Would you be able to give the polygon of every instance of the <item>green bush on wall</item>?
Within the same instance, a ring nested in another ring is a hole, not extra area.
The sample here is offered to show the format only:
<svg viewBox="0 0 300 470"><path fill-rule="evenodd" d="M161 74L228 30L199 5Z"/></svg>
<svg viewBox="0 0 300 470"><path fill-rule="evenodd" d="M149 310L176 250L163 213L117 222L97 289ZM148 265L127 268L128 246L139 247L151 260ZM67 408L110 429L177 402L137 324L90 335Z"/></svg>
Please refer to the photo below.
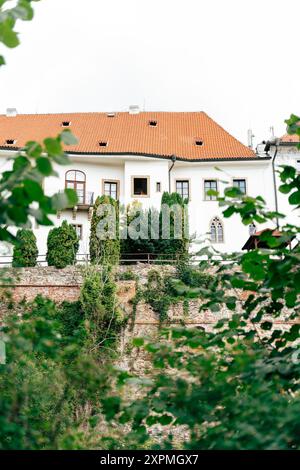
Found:
<svg viewBox="0 0 300 470"><path fill-rule="evenodd" d="M66 222L68 221L63 221L61 226L53 229L49 232L47 242L47 252L46 259L49 266L53 266L60 269L64 268L70 265L74 265L76 261L76 255L78 251L79 247L79 240L75 228L71 225Z"/></svg>
<svg viewBox="0 0 300 470"><path fill-rule="evenodd" d="M120 252L119 227L119 206L117 201L108 196L97 197L94 205L91 223L90 240L90 259L93 264L114 265L119 264ZM107 225L101 233L102 238L98 237L97 230L98 226L104 218L109 217L110 214L115 224ZM109 215L106 207L110 207L112 210ZM115 210L115 214L111 213Z"/></svg>
<svg viewBox="0 0 300 470"><path fill-rule="evenodd" d="M17 240L17 243L14 247L13 254L13 258L12 267L35 267L37 263L38 251L36 238L32 230L26 229L19 229L16 236Z"/></svg>

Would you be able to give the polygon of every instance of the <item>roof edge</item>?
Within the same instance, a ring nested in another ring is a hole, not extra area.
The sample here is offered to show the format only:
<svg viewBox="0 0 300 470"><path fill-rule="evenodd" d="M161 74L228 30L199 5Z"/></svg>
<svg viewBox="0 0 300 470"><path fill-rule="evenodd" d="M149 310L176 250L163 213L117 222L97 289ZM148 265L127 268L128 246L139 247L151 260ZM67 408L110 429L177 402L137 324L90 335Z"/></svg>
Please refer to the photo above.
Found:
<svg viewBox="0 0 300 470"><path fill-rule="evenodd" d="M166 155L146 153L136 152L99 152L87 152L69 151L65 151L66 154L71 155L80 155L103 156L126 156L124 155L133 156L137 156L154 158L163 159L171 159L173 155ZM180 156L176 156L176 160L194 163L195 162L225 161L264 161L271 160L272 157L261 157L255 156L251 157L247 156L233 157L215 157L198 159L194 159L186 157ZM0 150L11 151L22 151L23 148L19 147L10 147L0 146Z"/></svg>

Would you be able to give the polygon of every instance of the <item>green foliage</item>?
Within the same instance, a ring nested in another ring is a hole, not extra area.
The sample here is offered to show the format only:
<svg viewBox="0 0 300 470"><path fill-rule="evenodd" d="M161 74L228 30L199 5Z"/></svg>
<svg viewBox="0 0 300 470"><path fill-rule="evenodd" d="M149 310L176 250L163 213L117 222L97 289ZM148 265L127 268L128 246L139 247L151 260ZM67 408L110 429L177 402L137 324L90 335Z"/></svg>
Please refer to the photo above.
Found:
<svg viewBox="0 0 300 470"><path fill-rule="evenodd" d="M64 139L64 133L63 133L55 139L44 139L44 147L35 142L28 142L22 152L12 159L13 163L11 170L2 173L0 179L0 240L4 240L14 242L15 238L9 227L13 226L25 228L30 228L32 223L33 218L38 224L51 226L53 223L49 216L54 214L59 210L73 206L77 199L75 192L70 189L66 189L63 193L58 193L50 197L45 194L43 188L43 182L46 176L58 176L52 167L54 163L65 165L69 163L69 158L63 153L62 143Z"/></svg>
<svg viewBox="0 0 300 470"><path fill-rule="evenodd" d="M178 267L178 271L179 279L189 287L197 287L208 288L210 284L213 280L213 276L206 272L204 272L198 267L190 266L185 263L181 263Z"/></svg>
<svg viewBox="0 0 300 470"><path fill-rule="evenodd" d="M218 312L224 307L233 312L230 318L220 318L213 331L208 332L203 329L177 328L162 331L160 339L155 341L139 339L135 341L135 347L141 347L152 356L152 363L156 373L151 375L151 381L138 382L145 387L139 398L122 404L118 412L119 422L131 424L133 438L138 442L147 442L150 437L147 427L157 423L169 426L166 438L157 444L158 448L168 449L175 448L174 426L185 425L190 433L182 445L187 449L223 449L227 450L266 449L300 450L299 418L300 414L299 378L300 371L299 350L299 307L300 281L299 274L300 246L295 241L292 251L285 245L299 234L299 227L286 224L280 228L282 235L277 239L270 230L260 235L266 247L241 254L223 255L208 248L201 249L200 256L206 256L214 274L206 283L205 288L189 286L178 280L186 288L181 293L184 299L189 299L190 289L201 289L202 302L200 310ZM263 199L241 196L238 202L233 194L226 192L225 197L220 199L221 204L240 216L243 221L263 220L275 226L277 214L266 210ZM280 173L283 184L288 180L292 191L300 189L297 176L293 169L284 166ZM184 269L178 274L193 285L201 282L201 276L191 274ZM161 281L158 274L153 275L152 299L156 288L161 298L158 288ZM280 327L275 323L279 318L285 321L285 328Z"/></svg>
<svg viewBox="0 0 300 470"><path fill-rule="evenodd" d="M118 202L108 196L97 197L94 205L91 223L90 242L90 256L92 264L113 265L118 264L120 256L119 224L119 211ZM107 224L103 223L106 218L111 216L110 220ZM101 224L103 224L103 230L100 230Z"/></svg>
<svg viewBox="0 0 300 470"><path fill-rule="evenodd" d="M180 240L175 238L175 213L171 210L170 225L170 239L163 239L161 232L159 248L161 253L170 255L174 257L178 260L185 258L188 252L189 245L188 228L187 226L188 222L187 217L184 216L187 212L188 200L183 200L181 196L177 192L173 193L163 192L161 204L166 205L170 207L178 205L182 211L182 231ZM160 226L162 231L162 212L160 215Z"/></svg>
<svg viewBox="0 0 300 470"><path fill-rule="evenodd" d="M238 337L235 331L229 329L214 333L193 329L178 328L171 331L171 340L167 340L170 336L170 331L165 331L160 341L155 343L146 342L144 348L152 357L153 365L157 370L151 386L145 389L146 396L123 409L120 419L131 422L135 430L146 422L150 425L158 422L164 425L173 423L168 432L169 437L158 446L164 449L174 448L173 425L186 425L191 432L190 437L184 444L184 448L198 450L216 449L235 450L250 450L300 449L299 429L300 401L297 382L291 378L299 377L300 368L299 363L294 364L290 353L282 355L272 355L264 345L254 339ZM147 439L147 430L144 428L142 433L134 433L136 439ZM164 421L165 415L171 419ZM167 372L172 368L172 373Z"/></svg>
<svg viewBox="0 0 300 470"><path fill-rule="evenodd" d="M90 346L93 350L115 352L116 344L121 329L124 325L126 320L121 313L117 306L116 285L110 268L104 267L101 270L91 266L85 273L84 283L81 290L80 300L81 308L85 318L88 323L89 339Z"/></svg>
<svg viewBox="0 0 300 470"><path fill-rule="evenodd" d="M292 135L296 135L300 137L300 117L296 115L292 114L289 119L288 118L285 122L287 125L287 130L288 134ZM298 147L300 150L300 144L299 142Z"/></svg>
<svg viewBox="0 0 300 470"><path fill-rule="evenodd" d="M86 353L84 334L78 335L78 330L85 328L83 317L79 313L79 304L66 304L60 309L48 300L39 297L32 304L24 305L22 318L12 312L6 316L4 334L6 339L7 363L0 366L0 449L13 450L29 449L33 450L48 449L82 449L88 446L100 445L100 438L97 432L90 424L93 418L95 423L99 417L99 406L100 396L105 397L105 391L109 383L109 379L100 366L92 352ZM92 436L94 440L93 445L88 441ZM72 320L71 309L75 315ZM88 413L81 411L88 408Z"/></svg>
<svg viewBox="0 0 300 470"><path fill-rule="evenodd" d="M168 318L168 311L171 304L171 297L167 293L166 279L164 278L158 270L154 269L148 272L146 288L144 294L145 301L150 304L154 311L158 313L159 315L160 322L165 322Z"/></svg>
<svg viewBox="0 0 300 470"><path fill-rule="evenodd" d="M35 234L31 230L19 229L16 236L17 240L17 244L14 246L12 267L32 267L36 266L37 262L38 252Z"/></svg>
<svg viewBox="0 0 300 470"><path fill-rule="evenodd" d="M139 278L138 277L131 269L127 269L126 271L120 273L119 272L117 276L118 280L123 281L121 280L127 281L131 280L135 281Z"/></svg>
<svg viewBox="0 0 300 470"><path fill-rule="evenodd" d="M122 254L133 253L136 255L143 254L153 254L159 255L156 262L167 260L177 260L185 257L188 253L189 239L187 235L188 231L186 226L187 222L187 207L188 201L184 201L178 193L174 193L170 194L165 192L162 197L161 204L171 207L177 207L181 210L180 219L182 224L180 237L176 238L175 227L175 210L170 210L170 231L168 238L164 238L163 225L164 224L162 208L159 214L153 207L149 210L143 210L141 204L134 202L126 208L125 221L125 225L124 230L129 236L123 238L121 244L121 250ZM139 236L135 238L130 237L130 228L134 227ZM155 233L156 229L153 225L157 225L157 234Z"/></svg>
<svg viewBox="0 0 300 470"><path fill-rule="evenodd" d="M16 48L19 44L18 34L15 30L16 22L18 20L27 21L31 21L33 17L34 13L31 3L34 1L40 1L38 0L18 0L13 8L4 8L9 0L0 0L0 40L3 44L9 48ZM0 56L0 66L5 64L4 56Z"/></svg>
<svg viewBox="0 0 300 470"><path fill-rule="evenodd" d="M79 246L79 242L77 234L75 228L71 225L66 222L68 221L63 221L61 226L53 229L49 232L47 242L47 252L46 259L49 266L54 266L60 269L64 268L70 265L74 265L76 261L76 255L78 251Z"/></svg>
<svg viewBox="0 0 300 470"><path fill-rule="evenodd" d="M126 207L124 232L126 231L127 236L122 238L121 243L121 254L134 254L138 259L138 254L159 253L159 241L151 237L151 221L155 216L159 221L159 215L155 209L143 210L142 205L135 201ZM130 226L134 227L139 236L137 238L133 238L130 233Z"/></svg>

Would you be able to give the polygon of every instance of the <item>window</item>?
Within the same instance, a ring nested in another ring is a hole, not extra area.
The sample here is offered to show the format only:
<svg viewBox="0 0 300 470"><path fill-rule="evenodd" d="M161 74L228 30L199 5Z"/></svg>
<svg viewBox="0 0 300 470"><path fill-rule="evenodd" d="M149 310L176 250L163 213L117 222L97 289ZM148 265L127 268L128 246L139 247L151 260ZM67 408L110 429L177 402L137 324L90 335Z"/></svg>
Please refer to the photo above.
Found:
<svg viewBox="0 0 300 470"><path fill-rule="evenodd" d="M161 182L157 182L156 185L156 192L161 192Z"/></svg>
<svg viewBox="0 0 300 470"><path fill-rule="evenodd" d="M218 217L215 217L212 221L210 227L210 234L211 242L214 243L222 243L224 242L224 238L223 227L222 223Z"/></svg>
<svg viewBox="0 0 300 470"><path fill-rule="evenodd" d="M152 120L150 121L149 122L149 126L152 127L157 127L157 121L153 120Z"/></svg>
<svg viewBox="0 0 300 470"><path fill-rule="evenodd" d="M256 232L256 225L254 224L250 224L249 227L249 235L251 236L255 234Z"/></svg>
<svg viewBox="0 0 300 470"><path fill-rule="evenodd" d="M244 194L246 194L246 180L244 179L233 179L233 186L239 188L240 191Z"/></svg>
<svg viewBox="0 0 300 470"><path fill-rule="evenodd" d="M116 181L104 181L104 195L109 196L114 199L117 200L118 198L118 182Z"/></svg>
<svg viewBox="0 0 300 470"><path fill-rule="evenodd" d="M107 147L108 143L105 141L100 141L99 144L100 147Z"/></svg>
<svg viewBox="0 0 300 470"><path fill-rule="evenodd" d="M74 228L79 239L80 240L82 240L83 230L83 229L82 225L76 224L72 224Z"/></svg>
<svg viewBox="0 0 300 470"><path fill-rule="evenodd" d="M149 177L145 176L146 177L138 177L134 176L133 179L133 188L132 195L135 196L148 196L149 184Z"/></svg>
<svg viewBox="0 0 300 470"><path fill-rule="evenodd" d="M210 190L217 191L217 180L205 180L204 183L204 199L208 201L216 200L218 196L206 194Z"/></svg>
<svg viewBox="0 0 300 470"><path fill-rule="evenodd" d="M7 145L12 145L16 144L16 140L12 139L7 139L6 142Z"/></svg>
<svg viewBox="0 0 300 470"><path fill-rule="evenodd" d="M296 163L296 169L299 173L300 171L300 160L297 160Z"/></svg>
<svg viewBox="0 0 300 470"><path fill-rule="evenodd" d="M77 170L71 170L66 173L65 180L65 187L68 188L73 189L76 191L78 199L78 204L85 204L86 188L86 178L85 174L81 171Z"/></svg>
<svg viewBox="0 0 300 470"><path fill-rule="evenodd" d="M176 183L176 192L184 199L188 199L189 197L189 181L187 180L177 180Z"/></svg>
<svg viewBox="0 0 300 470"><path fill-rule="evenodd" d="M71 122L69 121L63 121L62 123L62 127L70 127L71 126Z"/></svg>
<svg viewBox="0 0 300 470"><path fill-rule="evenodd" d="M202 146L203 145L203 141L200 139L196 139L195 141L195 145L198 146Z"/></svg>

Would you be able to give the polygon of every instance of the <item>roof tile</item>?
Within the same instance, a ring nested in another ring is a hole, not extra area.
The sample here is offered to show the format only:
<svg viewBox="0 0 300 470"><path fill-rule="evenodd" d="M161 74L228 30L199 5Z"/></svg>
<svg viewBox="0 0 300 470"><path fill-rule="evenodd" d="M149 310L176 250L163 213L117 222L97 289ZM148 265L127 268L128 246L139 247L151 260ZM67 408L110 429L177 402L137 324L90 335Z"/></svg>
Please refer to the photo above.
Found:
<svg viewBox="0 0 300 470"><path fill-rule="evenodd" d="M203 112L142 112L138 114L116 113L115 117L110 117L105 113L44 114L34 115L18 115L14 117L0 116L0 148L6 148L6 139L11 138L16 140L20 149L30 140L42 141L46 137L55 136L62 131L62 121L71 121L70 128L79 141L77 145L67 147L68 152L107 154L125 153L169 157L174 154L179 158L190 160L197 160L255 158L255 153L232 136L207 115ZM109 142L108 147L100 147L99 142ZM153 127L149 126L149 121L157 121L157 126ZM195 141L200 139L204 142L202 146L196 145Z"/></svg>

